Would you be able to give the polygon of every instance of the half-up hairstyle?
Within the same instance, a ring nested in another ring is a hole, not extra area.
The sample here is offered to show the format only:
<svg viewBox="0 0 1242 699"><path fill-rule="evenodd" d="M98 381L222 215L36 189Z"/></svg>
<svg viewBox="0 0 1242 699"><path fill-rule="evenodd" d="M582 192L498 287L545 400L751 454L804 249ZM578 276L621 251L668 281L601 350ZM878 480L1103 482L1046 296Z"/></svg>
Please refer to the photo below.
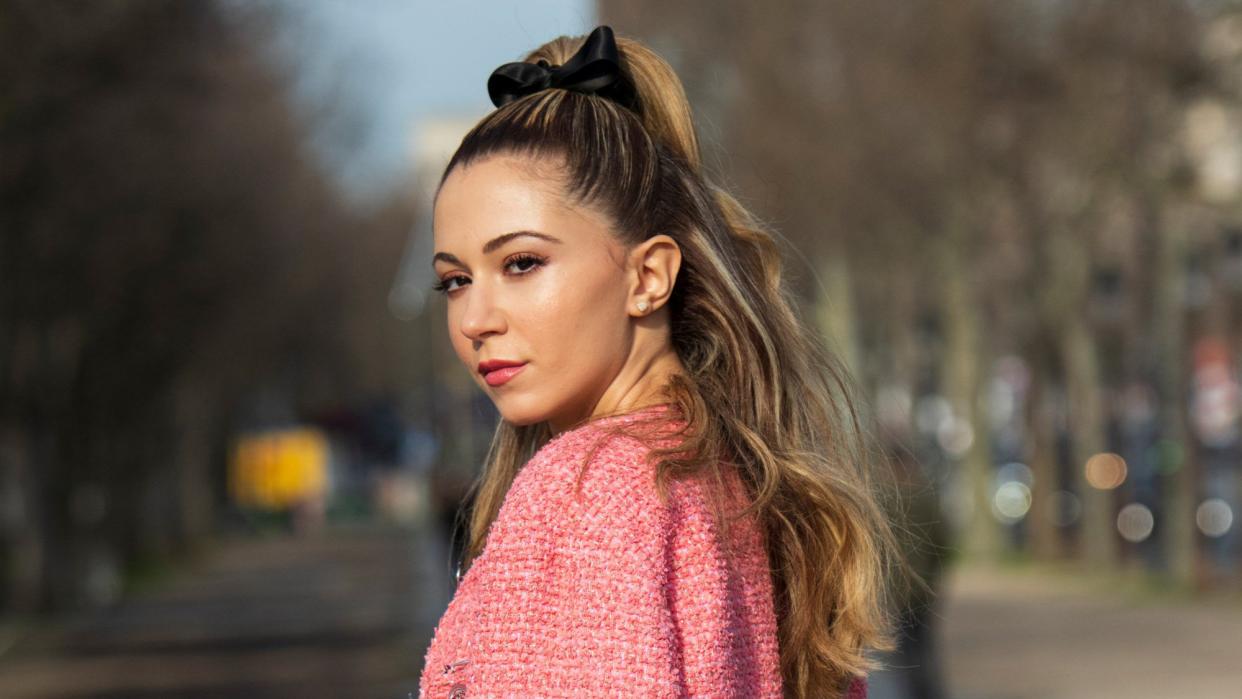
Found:
<svg viewBox="0 0 1242 699"><path fill-rule="evenodd" d="M794 296L781 281L782 257L774 235L704 175L690 108L679 78L662 58L635 39L616 36L622 68L637 89L639 103L631 110L599 95L548 88L516 99L489 113L466 136L445 169L441 184L452 170L494 155L529 157L534 168L551 163L569 201L609 215L618 240L630 246L662 232L677 240L683 260L669 304L671 340L687 375L674 375L665 391L686 422L681 447L651 450L662 497L669 479L708 474L718 483L721 463L737 466L752 505L736 516L754 514L762 525L772 566L783 681L787 696L801 699L840 696L851 680L880 666L865 650L893 650L892 567L905 563L878 498L872 472L880 459L857 412L850 377L798 313ZM467 566L483 549L487 533L519 468L552 436L546 423L522 426L500 420L482 474L472 489L473 507L463 565ZM562 65L586 38L561 36L536 49L522 60Z"/></svg>

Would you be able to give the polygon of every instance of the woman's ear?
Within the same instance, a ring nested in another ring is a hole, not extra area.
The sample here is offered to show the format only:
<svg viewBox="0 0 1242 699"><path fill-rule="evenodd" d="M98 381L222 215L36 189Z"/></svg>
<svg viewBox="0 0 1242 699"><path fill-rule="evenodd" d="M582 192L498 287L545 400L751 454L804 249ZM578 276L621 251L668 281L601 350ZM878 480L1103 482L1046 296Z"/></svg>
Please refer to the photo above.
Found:
<svg viewBox="0 0 1242 699"><path fill-rule="evenodd" d="M666 304L673 291L681 263L681 248L671 236L660 234L646 239L632 248L629 257L628 271L631 282L631 291L628 298L628 308L631 314L638 316L648 315Z"/></svg>

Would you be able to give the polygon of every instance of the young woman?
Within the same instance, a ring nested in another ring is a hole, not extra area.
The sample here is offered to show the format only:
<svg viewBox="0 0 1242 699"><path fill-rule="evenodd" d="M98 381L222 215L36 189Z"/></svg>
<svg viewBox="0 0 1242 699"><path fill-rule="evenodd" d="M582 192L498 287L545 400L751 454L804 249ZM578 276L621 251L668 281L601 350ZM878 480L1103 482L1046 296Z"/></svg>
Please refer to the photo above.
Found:
<svg viewBox="0 0 1242 699"><path fill-rule="evenodd" d="M893 648L886 576L896 548L868 476L869 457L843 373L800 318L780 276L780 254L773 237L702 173L693 122L682 86L668 64L644 45L599 26L585 38L560 37L494 72L487 85L496 108L469 132L447 166L434 202L435 267L454 349L502 416L476 490L464 573L426 653L419 697L865 697L865 675L877 665L863 651Z"/></svg>

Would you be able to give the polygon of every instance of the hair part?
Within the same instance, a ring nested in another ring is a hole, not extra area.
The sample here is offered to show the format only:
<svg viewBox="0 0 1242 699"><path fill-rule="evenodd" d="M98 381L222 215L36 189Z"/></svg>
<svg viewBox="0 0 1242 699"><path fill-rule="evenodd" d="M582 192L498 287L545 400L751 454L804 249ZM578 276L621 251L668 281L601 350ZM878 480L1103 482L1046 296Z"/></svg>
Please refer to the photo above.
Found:
<svg viewBox="0 0 1242 699"><path fill-rule="evenodd" d="M673 478L706 477L721 485L720 468L735 466L748 490L750 506L725 520L754 514L764 531L773 572L783 680L788 697L821 697L843 692L851 679L881 666L864 651L894 649L893 580L918 579L900 554L898 542L879 503L872 472L883 458L860 419L850 377L796 310L798 304L781 279L782 258L774 234L701 172L699 148L689 105L679 79L665 60L632 38L616 36L623 67L637 88L639 105L632 110L599 96L558 89L543 90L512 101L485 116L465 137L445 169L441 185L453 169L496 155L521 156L541 165L552 164L569 201L607 214L621 243L634 244L660 233L673 237L682 250L682 268L669 302L671 341L687 373L673 376L665 392L686 423L679 446L651 450L662 498ZM474 503L464 565L481 553L488 531L518 470L552 435L546 423L518 427L502 420L494 435L482 474L471 489ZM531 52L524 60L564 63L585 40L561 36ZM613 431L640 435L646 427L641 423ZM892 575L899 564L905 577Z"/></svg>

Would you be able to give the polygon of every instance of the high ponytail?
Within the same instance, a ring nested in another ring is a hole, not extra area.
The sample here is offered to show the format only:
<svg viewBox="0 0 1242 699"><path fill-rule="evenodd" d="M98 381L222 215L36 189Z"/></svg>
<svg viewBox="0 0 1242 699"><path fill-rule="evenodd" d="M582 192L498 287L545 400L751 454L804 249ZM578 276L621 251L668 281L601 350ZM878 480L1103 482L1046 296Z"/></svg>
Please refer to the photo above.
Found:
<svg viewBox="0 0 1242 699"><path fill-rule="evenodd" d="M638 92L637 107L627 108L598 95L550 88L517 98L487 115L467 134L443 173L494 155L526 157L549 168L570 201L607 214L620 241L631 246L659 233L672 236L681 248L682 266L669 303L671 341L687 373L673 376L666 391L689 425L685 442L677 449L653 450L661 494L670 479L719 470L721 462L736 464L752 499L751 508L763 526L773 570L783 681L789 698L840 696L852 678L879 667L865 651L894 649L889 569L904 563L870 475L878 462L857 414L847 372L797 313L793 294L782 285L780 252L774 234L702 172L698 140L682 84L666 61L637 40L617 36L622 67ZM501 420L478 482L465 565L481 552L489 528L519 468L551 437L547 424L520 426ZM531 52L524 61L562 64L579 49L585 37L561 36Z"/></svg>
<svg viewBox="0 0 1242 699"><path fill-rule="evenodd" d="M689 104L682 85L670 65L644 44L624 36L616 36L615 40L622 64L622 70L634 85L639 95L641 105L635 111L642 125L654 141L662 144L696 171L700 166L700 151ZM542 59L556 65L565 63L581 46L584 38L560 36L533 51L522 60L529 63L535 63Z"/></svg>

